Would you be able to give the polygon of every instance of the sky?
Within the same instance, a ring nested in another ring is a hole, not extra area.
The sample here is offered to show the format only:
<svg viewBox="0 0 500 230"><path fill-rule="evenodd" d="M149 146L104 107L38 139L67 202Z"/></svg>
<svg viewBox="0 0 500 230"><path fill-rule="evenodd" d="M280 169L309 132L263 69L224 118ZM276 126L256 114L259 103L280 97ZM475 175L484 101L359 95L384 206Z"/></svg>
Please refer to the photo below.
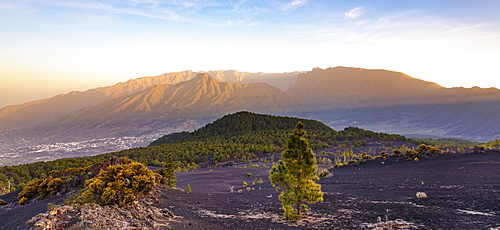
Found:
<svg viewBox="0 0 500 230"><path fill-rule="evenodd" d="M276 73L311 70L316 67L324 68L342 66L399 71L416 78L434 82L445 87L500 87L500 0L432 0L351 1L341 0L0 0L0 107L49 97L75 90L85 90L145 76L156 76L164 73L188 70L198 71L223 70Z"/></svg>

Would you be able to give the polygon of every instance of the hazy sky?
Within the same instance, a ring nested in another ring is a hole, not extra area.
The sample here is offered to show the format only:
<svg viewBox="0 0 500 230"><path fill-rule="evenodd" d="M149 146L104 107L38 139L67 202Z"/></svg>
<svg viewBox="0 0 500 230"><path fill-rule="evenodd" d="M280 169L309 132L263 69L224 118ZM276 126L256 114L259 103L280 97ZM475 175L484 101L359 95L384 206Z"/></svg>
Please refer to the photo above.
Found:
<svg viewBox="0 0 500 230"><path fill-rule="evenodd" d="M56 95L74 90L84 90L144 76L155 76L163 73L188 70L199 71L234 69L249 72L284 72L310 70L315 67L324 68L342 66L399 71L416 78L434 82L447 87L500 87L500 0L483 1L460 0L438 1L396 0L386 1L284 0L71 0L0 0L0 107Z"/></svg>

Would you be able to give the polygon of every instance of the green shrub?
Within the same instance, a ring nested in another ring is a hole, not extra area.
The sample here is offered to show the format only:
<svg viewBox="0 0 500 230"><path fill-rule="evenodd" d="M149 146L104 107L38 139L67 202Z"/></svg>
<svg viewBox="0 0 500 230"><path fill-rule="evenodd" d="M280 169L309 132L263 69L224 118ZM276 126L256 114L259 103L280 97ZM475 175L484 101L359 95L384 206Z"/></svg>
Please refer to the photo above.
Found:
<svg viewBox="0 0 500 230"><path fill-rule="evenodd" d="M27 203L31 199L38 197L39 199L43 199L59 192L61 186L63 182L63 180L59 178L54 178L50 176L44 179L40 179L32 182L25 186L23 190L18 194L19 202L22 205Z"/></svg>
<svg viewBox="0 0 500 230"><path fill-rule="evenodd" d="M26 204L29 200L27 197L21 197L18 203L21 205L22 205Z"/></svg>
<svg viewBox="0 0 500 230"><path fill-rule="evenodd" d="M409 160L410 160L418 161L418 158L423 156L436 154L441 152L441 150L437 148L432 146L428 146L424 144L420 144L416 150L410 149L406 149L404 156Z"/></svg>
<svg viewBox="0 0 500 230"><path fill-rule="evenodd" d="M189 183L185 189L185 192L192 192L192 190L190 185Z"/></svg>
<svg viewBox="0 0 500 230"><path fill-rule="evenodd" d="M407 149L405 152L404 156L408 159L412 160L413 159L414 159L417 154L417 152L411 149Z"/></svg>
<svg viewBox="0 0 500 230"><path fill-rule="evenodd" d="M253 176L254 175L250 173L246 173L246 177L250 177L249 178Z"/></svg>
<svg viewBox="0 0 500 230"><path fill-rule="evenodd" d="M357 161L361 162L365 162L366 161L376 159L371 155L370 155L366 152L361 152L360 157L359 155L359 160Z"/></svg>
<svg viewBox="0 0 500 230"><path fill-rule="evenodd" d="M320 168L318 171L318 175L321 179L322 178L326 176L331 173L330 172L328 169Z"/></svg>
<svg viewBox="0 0 500 230"><path fill-rule="evenodd" d="M401 151L398 149L393 149L392 153L393 151L392 155L394 156L397 156L401 154Z"/></svg>
<svg viewBox="0 0 500 230"><path fill-rule="evenodd" d="M87 186L83 190L80 196L76 199L76 203L87 203L91 202L99 204L116 204L120 206L129 204L141 196L149 195L155 185L155 176L153 172L140 163L134 162L125 164L110 166L100 172L98 176L92 179L86 181Z"/></svg>

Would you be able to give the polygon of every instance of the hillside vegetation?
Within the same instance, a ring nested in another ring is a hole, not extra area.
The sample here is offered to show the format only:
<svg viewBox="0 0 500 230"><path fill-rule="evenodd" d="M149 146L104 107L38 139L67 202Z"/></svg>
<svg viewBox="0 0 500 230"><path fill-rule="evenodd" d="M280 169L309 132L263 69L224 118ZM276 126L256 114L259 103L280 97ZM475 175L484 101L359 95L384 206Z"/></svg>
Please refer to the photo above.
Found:
<svg viewBox="0 0 500 230"><path fill-rule="evenodd" d="M441 138L437 139L429 138L409 138L408 141L415 144L420 145L420 144L431 145L435 147L445 148L446 147L454 147L471 148L484 144L484 143L455 138Z"/></svg>
<svg viewBox="0 0 500 230"><path fill-rule="evenodd" d="M496 139L498 140L491 141L481 146L488 148L489 149L491 149L500 148L500 139Z"/></svg>
<svg viewBox="0 0 500 230"><path fill-rule="evenodd" d="M239 112L237 113L228 115L191 133L183 132L166 135L159 139L151 143L151 146L155 146L174 142L178 137L184 135L180 140L185 141L212 139L228 139L237 136L258 135L268 133L273 133L276 131L288 131L293 130L297 122L301 121L309 128L307 129L316 134L337 133L337 132L320 122L319 121L280 116L264 115L248 112ZM276 139L276 137L268 137L271 139ZM326 139L323 135L320 139Z"/></svg>
<svg viewBox="0 0 500 230"><path fill-rule="evenodd" d="M150 147L130 149L117 152L103 154L88 158L70 159L62 159L50 162L40 162L24 165L0 167L0 183L7 187L9 179L13 189L21 188L31 181L47 177L52 170L64 170L68 168L76 168L88 166L105 160L111 155L126 157L149 166L160 166L170 154L177 163L177 170L198 168L200 164L211 165L231 161L237 163L256 159L259 154L270 154L283 152L288 136L299 120L306 125L307 137L312 149L323 149L341 141L371 140L388 141L406 141L405 136L374 132L354 127L348 127L341 131L336 131L318 121L304 119L257 114L248 112L239 112L234 114L227 115L191 133L186 132L167 135L152 143Z"/></svg>

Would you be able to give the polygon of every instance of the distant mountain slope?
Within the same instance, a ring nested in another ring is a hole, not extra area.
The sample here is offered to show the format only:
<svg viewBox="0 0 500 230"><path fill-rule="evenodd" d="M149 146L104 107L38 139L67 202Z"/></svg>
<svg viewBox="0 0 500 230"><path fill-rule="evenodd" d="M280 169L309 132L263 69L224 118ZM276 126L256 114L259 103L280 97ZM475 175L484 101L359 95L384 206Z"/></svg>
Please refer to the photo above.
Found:
<svg viewBox="0 0 500 230"><path fill-rule="evenodd" d="M62 120L52 124L39 127L38 130L48 130L52 133L63 134L63 137L74 136L76 132L94 135L104 135L109 136L131 134L141 132L146 127L151 130L168 126L173 121L177 119L202 119L215 118L222 115L242 110L280 114L292 112L299 108L300 102L291 95L265 83L243 84L219 82L207 74L200 73L193 79L173 85L165 84L157 85L140 92L130 95L125 95L113 97L95 105L86 108L69 116Z"/></svg>
<svg viewBox="0 0 500 230"><path fill-rule="evenodd" d="M303 99L306 103L313 104L315 109L326 108L352 108L369 107L430 104L485 101L500 101L500 90L492 88L488 89L482 89L477 87L469 89L461 88L444 88L434 83L416 79L402 73L384 70L371 70L358 68L338 67L333 68L323 69L317 68L307 73L300 74L295 85L288 91Z"/></svg>
<svg viewBox="0 0 500 230"><path fill-rule="evenodd" d="M125 82L121 82L111 86L105 87L101 87L94 89L104 93L107 97L111 97L116 96L129 94L137 92L142 91L153 86L163 84L175 84L192 78L197 74L192 71L188 70L189 71L176 72L168 73L153 77L145 77L134 79L129 80Z"/></svg>
<svg viewBox="0 0 500 230"><path fill-rule="evenodd" d="M324 69L315 69L308 73L299 75L296 84L288 92L297 96L309 105L302 115L309 118L320 120L335 128L339 128L347 126L357 126L372 130L392 133L446 136L480 140L492 140L500 137L500 116L494 114L500 114L500 90L493 88L485 89L476 87L472 88L444 88L434 83L424 81L410 77L401 73L384 70L372 70L342 67Z"/></svg>
<svg viewBox="0 0 500 230"><path fill-rule="evenodd" d="M499 123L500 125L500 117L495 115L500 112L500 103L491 102L459 103L441 104L386 106L361 108L346 108L317 110L305 112L299 116L319 120L336 129L340 129L346 126L355 126L379 132L396 133L411 137L417 135L421 137L451 137L481 141L486 141L500 138Z"/></svg>
<svg viewBox="0 0 500 230"><path fill-rule="evenodd" d="M26 103L19 105L8 106L0 109L0 129L24 128L42 124L60 119L64 116L72 114L80 110L116 96L127 95L142 91L156 85L167 84L174 85L191 79L201 72L186 71L167 73L153 77L144 77L123 82L110 86L92 89L82 92L76 91L49 98ZM206 72L221 82L253 83L262 82L267 82L284 90L288 89L294 84L297 77L300 72L272 74L240 72L233 70L225 71L222 70Z"/></svg>
<svg viewBox="0 0 500 230"><path fill-rule="evenodd" d="M143 116L157 117L158 116L169 116L173 117L186 115L197 116L217 116L243 109L280 113L294 108L299 103L290 98L294 98L293 97L278 89L265 83L247 84L242 84L223 82L217 81L208 74L198 74L195 78L175 85L163 84L155 86L135 94L114 97L94 106L85 109L71 116L69 119L73 119L78 117L89 120L98 120L104 118L111 117L116 120L132 118L139 119Z"/></svg>
<svg viewBox="0 0 500 230"><path fill-rule="evenodd" d="M0 109L0 129L13 128L24 128L42 124L48 122L58 120L64 116L72 114L86 107L94 105L114 96L127 95L144 90L152 86L159 84L164 84L168 82L172 79L181 79L191 77L192 71L179 72L166 74L159 77L147 77L136 79L106 87L102 87L81 92L75 91L70 93L64 94L49 98L26 103L19 105L8 106Z"/></svg>
<svg viewBox="0 0 500 230"><path fill-rule="evenodd" d="M188 70L190 71L184 71L182 75L173 75L170 73L163 74L156 77L152 77L152 79L165 79L162 84L175 84L192 79L200 73L206 73L215 79L220 82L243 83L255 83L264 82L276 87L282 90L286 90L293 86L299 74L304 73L298 71L287 73L261 73L263 72L256 73L242 72L234 70L221 70L205 71L195 72Z"/></svg>
<svg viewBox="0 0 500 230"><path fill-rule="evenodd" d="M29 102L19 105L8 106L0 109L0 129L24 128L33 126L56 120L63 116L71 114L81 109L99 102L107 98L103 93L96 90L88 90L90 91L80 92L75 91L67 94L62 94L51 98Z"/></svg>
<svg viewBox="0 0 500 230"><path fill-rule="evenodd" d="M234 70L224 71L220 70L218 71L211 71L205 72L217 80L222 82L245 83L253 83L264 82L276 87L282 90L287 90L292 87L296 80L299 74L304 73L298 71L287 73L255 73L241 72Z"/></svg>

